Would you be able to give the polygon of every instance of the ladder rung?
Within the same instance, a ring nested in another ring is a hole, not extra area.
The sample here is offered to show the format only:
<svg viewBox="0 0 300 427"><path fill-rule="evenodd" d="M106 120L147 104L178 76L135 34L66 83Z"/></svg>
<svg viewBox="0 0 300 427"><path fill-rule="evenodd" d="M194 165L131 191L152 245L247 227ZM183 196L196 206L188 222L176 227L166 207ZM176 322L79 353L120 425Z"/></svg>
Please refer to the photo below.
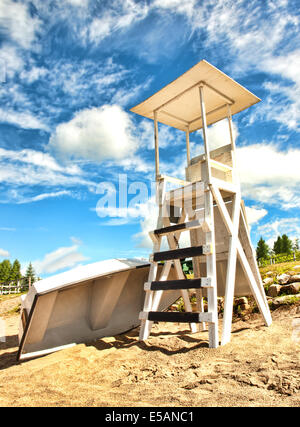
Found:
<svg viewBox="0 0 300 427"><path fill-rule="evenodd" d="M156 236L163 235L171 233L178 231L183 231L201 227L206 224L206 222L198 220L194 220L186 223L177 224L172 226L169 226L155 230L153 232Z"/></svg>
<svg viewBox="0 0 300 427"><path fill-rule="evenodd" d="M141 312L139 318L145 320L163 322L167 322L190 323L199 323L203 322L214 323L215 321L213 314L210 312L200 312L202 313L194 312L157 312L151 311L149 312Z"/></svg>
<svg viewBox="0 0 300 427"><path fill-rule="evenodd" d="M146 282L144 286L144 290L150 290L154 291L161 290L174 290L191 289L195 289L206 288L211 287L211 278L199 278L195 279L186 279L174 280L158 281Z"/></svg>
<svg viewBox="0 0 300 427"><path fill-rule="evenodd" d="M155 262L170 260L190 258L192 257L211 254L212 250L211 245L201 245L203 246L198 246L178 249L172 250L167 251L157 252L153 254L152 259Z"/></svg>

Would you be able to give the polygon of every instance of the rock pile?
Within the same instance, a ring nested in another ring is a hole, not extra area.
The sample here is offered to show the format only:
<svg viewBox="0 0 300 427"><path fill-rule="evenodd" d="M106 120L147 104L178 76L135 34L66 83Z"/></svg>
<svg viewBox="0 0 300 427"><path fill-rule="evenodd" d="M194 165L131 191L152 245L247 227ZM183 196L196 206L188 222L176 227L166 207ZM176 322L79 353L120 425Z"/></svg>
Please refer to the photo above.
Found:
<svg viewBox="0 0 300 427"><path fill-rule="evenodd" d="M285 274L278 275L274 278L268 277L263 280L264 285L270 285L268 289L267 295L273 298L283 294L288 295L294 295L300 293L300 274L289 274L285 273Z"/></svg>

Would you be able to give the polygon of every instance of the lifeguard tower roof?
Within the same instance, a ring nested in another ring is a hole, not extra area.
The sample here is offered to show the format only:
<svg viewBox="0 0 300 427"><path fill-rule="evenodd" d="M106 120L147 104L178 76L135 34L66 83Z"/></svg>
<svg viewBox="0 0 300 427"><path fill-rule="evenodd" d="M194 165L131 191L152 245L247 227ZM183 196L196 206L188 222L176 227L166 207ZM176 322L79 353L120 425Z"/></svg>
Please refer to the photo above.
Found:
<svg viewBox="0 0 300 427"><path fill-rule="evenodd" d="M147 118L154 119L154 111L159 112L157 121L178 129L191 132L202 128L202 121L199 100L199 84L204 83L203 89L206 106L207 124L212 124L227 117L227 105L231 105L231 114L233 115L259 102L260 99L228 76L206 61L202 60L178 78L136 106L131 109L131 111Z"/></svg>

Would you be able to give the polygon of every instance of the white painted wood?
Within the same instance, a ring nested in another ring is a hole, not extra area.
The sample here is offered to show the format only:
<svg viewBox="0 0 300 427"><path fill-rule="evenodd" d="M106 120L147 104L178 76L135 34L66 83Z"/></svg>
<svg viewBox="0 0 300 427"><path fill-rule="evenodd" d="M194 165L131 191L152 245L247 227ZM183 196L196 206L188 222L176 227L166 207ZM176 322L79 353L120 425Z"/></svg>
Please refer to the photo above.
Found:
<svg viewBox="0 0 300 427"><path fill-rule="evenodd" d="M130 110L144 117L153 118L153 111L159 110L159 121L167 125L186 131L186 122L190 123L190 133L202 127L201 115L199 118L198 87L202 80L205 84L205 90L207 117L207 124L209 125L227 117L227 111L226 104L234 102L231 107L233 115L260 101L260 99L226 75L207 62L203 60L175 80L147 99Z"/></svg>
<svg viewBox="0 0 300 427"><path fill-rule="evenodd" d="M205 184L210 184L211 182L212 174L210 166L210 152L207 137L207 128L206 115L206 111L203 92L203 85L200 85L199 87L200 101L202 120L203 125L202 129L203 135L205 154L205 162L206 174L205 179L203 173L202 176L202 180L207 183Z"/></svg>
<svg viewBox="0 0 300 427"><path fill-rule="evenodd" d="M158 127L158 123L157 112L154 112L154 130L155 148L155 166L156 180L159 175L159 142Z"/></svg>
<svg viewBox="0 0 300 427"><path fill-rule="evenodd" d="M160 180L166 180L166 181L174 183L180 185L184 186L190 184L190 182L180 179L173 177L172 177L165 175L159 175L158 178Z"/></svg>
<svg viewBox="0 0 300 427"><path fill-rule="evenodd" d="M188 125L186 132L186 144L187 160L187 166L191 165L190 164L190 141L189 134L190 134L189 130L189 126Z"/></svg>
<svg viewBox="0 0 300 427"><path fill-rule="evenodd" d="M239 239L238 238L236 242L237 248L237 252L243 269L245 273L246 278L248 281L250 288L257 303L259 309L264 319L266 326L270 325L272 321L269 308L265 304L264 298L262 296L250 266ZM223 218L224 222L229 234L232 236L234 235L234 231L231 219L218 189L212 186L212 190Z"/></svg>
<svg viewBox="0 0 300 427"><path fill-rule="evenodd" d="M216 253L214 221L213 198L212 193L213 192L209 191L205 193L205 219L211 227L211 231L206 233L205 234L205 241L206 245L211 245L213 249L211 254L206 256L206 275L212 279L212 288L207 289L207 293L208 311L215 314L215 323L208 323L209 341L209 348L217 348L219 344L218 327L218 318L217 285L216 257ZM202 166L202 175L206 183L208 184L209 176L208 174L209 166L204 164Z"/></svg>
<svg viewBox="0 0 300 427"><path fill-rule="evenodd" d="M233 309L234 290L235 282L236 269L237 257L237 245L239 229L240 207L240 201L241 199L240 192L236 192L238 193L233 197L233 208L232 213L233 233L229 240L229 248L227 269L225 293L224 304L223 327L221 344L223 345L230 341Z"/></svg>

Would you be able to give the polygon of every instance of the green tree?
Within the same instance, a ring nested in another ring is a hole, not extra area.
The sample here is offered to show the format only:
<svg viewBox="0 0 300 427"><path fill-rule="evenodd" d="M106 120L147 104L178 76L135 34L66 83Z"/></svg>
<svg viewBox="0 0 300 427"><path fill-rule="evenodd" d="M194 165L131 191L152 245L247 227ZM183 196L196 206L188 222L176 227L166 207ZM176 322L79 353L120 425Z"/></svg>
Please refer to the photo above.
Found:
<svg viewBox="0 0 300 427"><path fill-rule="evenodd" d="M25 276L25 280L26 284L29 284L29 280L30 278L30 283L32 284L36 281L36 277L34 269L31 263L32 262L30 262L27 268Z"/></svg>
<svg viewBox="0 0 300 427"><path fill-rule="evenodd" d="M279 235L277 239L274 243L273 250L276 255L279 254L283 253L282 246L282 239Z"/></svg>
<svg viewBox="0 0 300 427"><path fill-rule="evenodd" d="M2 263L0 263L0 282L2 283L9 284L10 280L11 272L12 267L10 262L8 259L4 259Z"/></svg>
<svg viewBox="0 0 300 427"><path fill-rule="evenodd" d="M283 233L282 238L282 253L286 253L288 254L292 253L292 246L293 246L292 242L285 233L284 235Z"/></svg>
<svg viewBox="0 0 300 427"><path fill-rule="evenodd" d="M16 259L13 264L12 266L10 280L13 282L18 282L21 278L22 277L21 270L21 266L20 262Z"/></svg>
<svg viewBox="0 0 300 427"><path fill-rule="evenodd" d="M269 254L269 250L270 250L268 245L266 244L265 240L261 237L259 241L258 242L256 250L257 259L263 258L267 258Z"/></svg>

